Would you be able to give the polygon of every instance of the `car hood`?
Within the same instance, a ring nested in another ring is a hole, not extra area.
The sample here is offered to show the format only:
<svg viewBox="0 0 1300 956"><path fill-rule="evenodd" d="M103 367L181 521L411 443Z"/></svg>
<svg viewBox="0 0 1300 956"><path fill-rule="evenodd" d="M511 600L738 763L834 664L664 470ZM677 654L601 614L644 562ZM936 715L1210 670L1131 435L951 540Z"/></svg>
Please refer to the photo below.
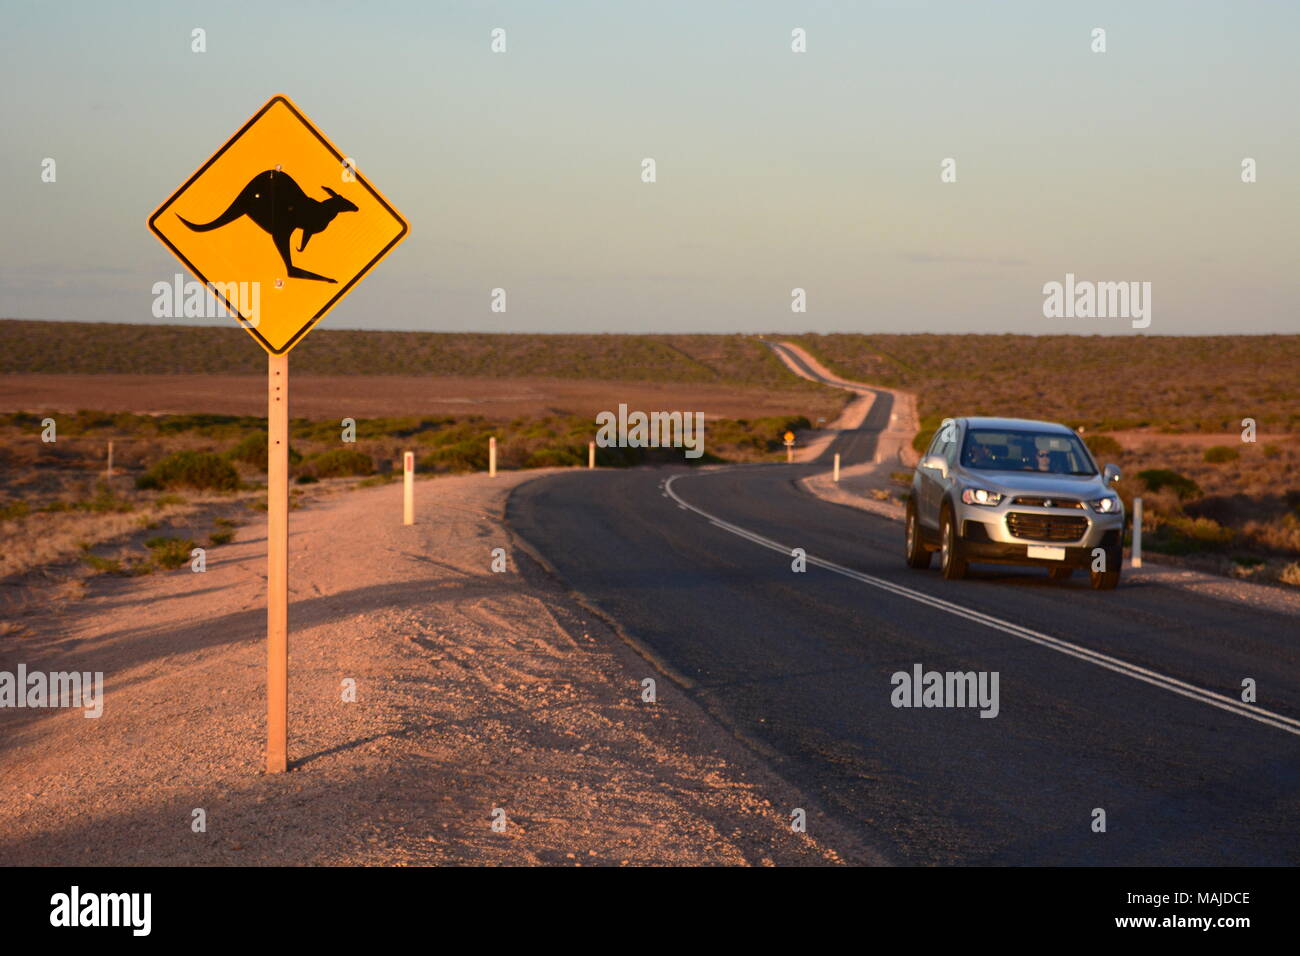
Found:
<svg viewBox="0 0 1300 956"><path fill-rule="evenodd" d="M1101 475L1079 476L1025 472L1006 472L963 469L962 478L964 482L1006 494L1055 495L1082 498L1095 498L1107 492Z"/></svg>

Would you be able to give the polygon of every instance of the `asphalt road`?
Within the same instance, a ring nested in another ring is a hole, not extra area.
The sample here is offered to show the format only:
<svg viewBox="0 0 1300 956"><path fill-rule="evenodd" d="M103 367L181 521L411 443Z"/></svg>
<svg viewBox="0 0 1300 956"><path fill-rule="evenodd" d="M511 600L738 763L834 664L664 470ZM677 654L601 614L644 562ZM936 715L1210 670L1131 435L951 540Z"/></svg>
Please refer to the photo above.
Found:
<svg viewBox="0 0 1300 956"><path fill-rule="evenodd" d="M887 428L893 410L894 396L887 391L861 386L875 395L874 403L859 429L841 431L817 459L822 462L830 462L837 453L841 455L841 464L845 466L874 460L878 433ZM765 340L764 344L778 352L799 369L806 378L834 385L806 363L798 353L777 343Z"/></svg>
<svg viewBox="0 0 1300 956"><path fill-rule="evenodd" d="M810 797L809 828L824 825L826 816L895 864L1293 865L1300 861L1300 677L1297 618L1197 595L1171 586L1130 580L1111 592L1093 592L1082 574L1065 585L1051 584L1042 570L977 565L970 580L944 583L936 570L912 571L902 563L902 524L813 498L793 482L825 464L573 472L523 484L510 499L507 521L571 586L616 620L713 713ZM999 713L983 719L976 708L902 708L891 705L891 674L923 670L998 672ZM869 459L888 410L879 402L860 434L842 436L829 450ZM1240 705L1242 679L1257 681L1258 704ZM792 572L791 548L807 550L806 572ZM1105 833L1093 832L1096 808L1105 811Z"/></svg>

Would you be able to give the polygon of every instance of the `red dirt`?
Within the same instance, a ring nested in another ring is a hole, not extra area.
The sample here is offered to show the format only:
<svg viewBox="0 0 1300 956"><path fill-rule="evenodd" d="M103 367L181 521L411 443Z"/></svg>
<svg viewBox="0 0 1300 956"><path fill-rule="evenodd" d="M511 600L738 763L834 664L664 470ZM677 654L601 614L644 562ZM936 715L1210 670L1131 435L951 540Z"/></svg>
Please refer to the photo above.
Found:
<svg viewBox="0 0 1300 956"><path fill-rule="evenodd" d="M390 376L302 376L291 378L291 414L305 418L461 415L507 418L556 413L592 416L626 401L630 408L702 411L709 417L748 418L794 414L834 418L843 402L835 395L718 385L518 378L470 378ZM264 376L178 375L92 375L21 374L0 376L0 411L128 411L138 413L264 415L267 406Z"/></svg>

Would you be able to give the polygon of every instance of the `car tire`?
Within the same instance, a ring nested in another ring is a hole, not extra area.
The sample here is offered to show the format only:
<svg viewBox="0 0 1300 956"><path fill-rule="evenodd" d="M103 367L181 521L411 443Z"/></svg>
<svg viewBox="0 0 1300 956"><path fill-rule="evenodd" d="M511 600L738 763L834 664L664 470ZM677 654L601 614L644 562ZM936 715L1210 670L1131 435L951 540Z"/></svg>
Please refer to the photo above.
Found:
<svg viewBox="0 0 1300 956"><path fill-rule="evenodd" d="M946 580L959 580L966 576L967 564L964 556L961 540L957 533L951 510L945 507L941 516L941 540L940 559L942 575Z"/></svg>
<svg viewBox="0 0 1300 956"><path fill-rule="evenodd" d="M932 553L925 547L914 504L909 502L907 509L905 523L905 549L907 566L914 569L927 569L931 566Z"/></svg>
<svg viewBox="0 0 1300 956"><path fill-rule="evenodd" d="M1119 563L1118 558L1109 570L1102 572L1094 571L1090 572L1090 581L1092 589L1099 590L1110 590L1117 587L1120 577Z"/></svg>
<svg viewBox="0 0 1300 956"><path fill-rule="evenodd" d="M1070 580L1073 573L1073 569L1069 567L1049 567L1049 577L1051 581L1061 583Z"/></svg>
<svg viewBox="0 0 1300 956"><path fill-rule="evenodd" d="M1120 577L1123 559L1123 553L1121 549L1106 549L1104 566L1106 571L1090 570L1090 583L1092 588L1098 590L1110 590L1115 588L1118 584Z"/></svg>

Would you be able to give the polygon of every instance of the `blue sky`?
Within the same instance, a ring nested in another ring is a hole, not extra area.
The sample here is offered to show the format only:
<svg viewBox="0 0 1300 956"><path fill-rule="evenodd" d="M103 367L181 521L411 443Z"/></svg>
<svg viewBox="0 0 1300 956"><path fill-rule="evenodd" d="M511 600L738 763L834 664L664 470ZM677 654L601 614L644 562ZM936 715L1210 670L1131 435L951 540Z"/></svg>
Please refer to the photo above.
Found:
<svg viewBox="0 0 1300 956"><path fill-rule="evenodd" d="M151 322L152 286L181 268L144 227L147 215L274 93L287 93L408 218L412 235L325 319L325 327L501 331L820 331L1133 333L1125 319L1044 319L1042 284L1065 278L1153 283L1152 335L1299 331L1300 182L1300 4L1268 2L1022 3L529 2L513 3L30 3L2 0L0 144L0 317ZM808 313L790 313L790 289L807 289ZM1240 182L1240 161L1256 158L1259 182ZM507 30L508 53L489 51L492 28ZM508 312L489 311L492 288L507 289ZM940 183L939 163L956 158L958 182ZM808 53L790 52L792 28L807 30ZM1107 53L1090 52L1091 29L1107 29ZM190 52L192 28L207 30L207 53ZM40 182L42 158L57 160L57 183ZM640 182L642 158L656 159L658 182Z"/></svg>

